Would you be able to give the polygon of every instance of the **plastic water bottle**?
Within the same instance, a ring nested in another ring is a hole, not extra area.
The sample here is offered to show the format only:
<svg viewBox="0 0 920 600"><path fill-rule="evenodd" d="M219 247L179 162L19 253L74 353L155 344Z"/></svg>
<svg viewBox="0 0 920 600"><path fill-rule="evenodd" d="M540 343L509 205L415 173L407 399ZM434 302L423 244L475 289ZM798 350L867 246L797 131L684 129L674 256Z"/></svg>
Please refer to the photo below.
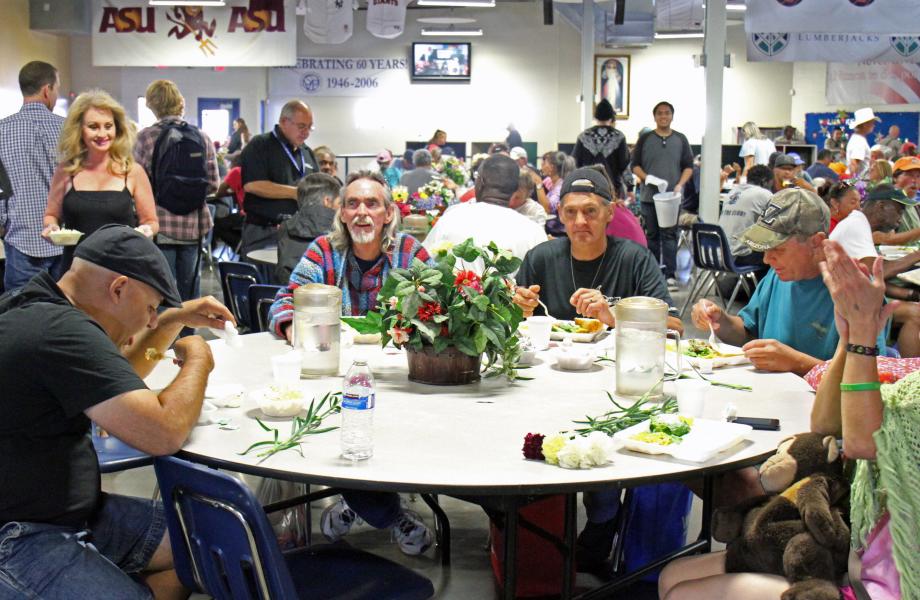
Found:
<svg viewBox="0 0 920 600"><path fill-rule="evenodd" d="M354 461L368 459L373 455L373 412L375 404L375 383L372 373L365 360L358 359L354 361L344 377L343 394L341 406L342 423L341 436L342 454L344 458Z"/></svg>

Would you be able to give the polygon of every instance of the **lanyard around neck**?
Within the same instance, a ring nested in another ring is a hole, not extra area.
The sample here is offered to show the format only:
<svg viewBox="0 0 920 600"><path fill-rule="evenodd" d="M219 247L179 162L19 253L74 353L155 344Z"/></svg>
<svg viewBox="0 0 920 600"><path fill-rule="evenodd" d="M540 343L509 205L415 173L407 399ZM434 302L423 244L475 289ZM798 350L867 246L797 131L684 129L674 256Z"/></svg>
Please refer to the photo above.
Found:
<svg viewBox="0 0 920 600"><path fill-rule="evenodd" d="M300 161L297 161L286 143L277 135L276 131L272 130L272 134L282 147L290 161L301 177L304 176L306 169L306 164L304 158L304 153L302 149L300 149Z"/></svg>

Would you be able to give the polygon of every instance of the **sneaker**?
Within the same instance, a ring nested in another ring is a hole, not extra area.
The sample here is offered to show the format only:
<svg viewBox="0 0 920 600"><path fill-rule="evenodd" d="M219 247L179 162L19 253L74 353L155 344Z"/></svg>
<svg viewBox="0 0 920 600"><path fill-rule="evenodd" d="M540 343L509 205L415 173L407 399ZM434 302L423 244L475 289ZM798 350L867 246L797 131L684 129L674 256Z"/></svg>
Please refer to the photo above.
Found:
<svg viewBox="0 0 920 600"><path fill-rule="evenodd" d="M409 510L403 510L392 528L393 534L401 551L406 555L415 556L422 554L432 545L433 537L431 532L422 519L416 512Z"/></svg>
<svg viewBox="0 0 920 600"><path fill-rule="evenodd" d="M679 286L677 280L673 277L671 277L666 280L668 291L679 291Z"/></svg>
<svg viewBox="0 0 920 600"><path fill-rule="evenodd" d="M350 509L343 499L339 498L337 502L325 508L321 515L320 522L321 531L324 536L329 542L333 543L337 541L347 534L358 519L356 513Z"/></svg>

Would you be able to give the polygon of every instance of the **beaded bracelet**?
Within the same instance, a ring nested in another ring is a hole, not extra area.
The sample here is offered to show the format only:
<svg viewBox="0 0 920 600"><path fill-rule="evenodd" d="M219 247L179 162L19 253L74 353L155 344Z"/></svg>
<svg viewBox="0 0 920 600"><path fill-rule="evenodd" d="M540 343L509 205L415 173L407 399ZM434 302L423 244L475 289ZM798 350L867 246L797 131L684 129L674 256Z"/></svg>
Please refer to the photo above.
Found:
<svg viewBox="0 0 920 600"><path fill-rule="evenodd" d="M881 383L877 381L875 382L853 383L840 383L840 390L843 392L874 391L880 390Z"/></svg>
<svg viewBox="0 0 920 600"><path fill-rule="evenodd" d="M855 344L846 344L846 352L867 356L879 356L879 348L876 346L866 346Z"/></svg>

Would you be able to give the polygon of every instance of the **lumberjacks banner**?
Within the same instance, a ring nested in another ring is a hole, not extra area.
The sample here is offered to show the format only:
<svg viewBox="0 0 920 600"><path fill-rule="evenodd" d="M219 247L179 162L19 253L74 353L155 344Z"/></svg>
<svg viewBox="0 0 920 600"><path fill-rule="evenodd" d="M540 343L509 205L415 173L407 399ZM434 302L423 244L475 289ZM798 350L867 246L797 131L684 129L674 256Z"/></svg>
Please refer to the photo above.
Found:
<svg viewBox="0 0 920 600"><path fill-rule="evenodd" d="M859 64L831 63L827 67L826 99L829 105L852 104L862 104L871 105L920 103L920 65L913 63L863 63Z"/></svg>
<svg viewBox="0 0 920 600"><path fill-rule="evenodd" d="M148 6L146 0L94 0L92 44L94 66L288 66L296 63L296 26L293 0L229 0L225 6Z"/></svg>
<svg viewBox="0 0 920 600"><path fill-rule="evenodd" d="M407 58L402 56L378 57L337 58L325 57L304 57L297 59L296 66L288 68L275 68L269 70L269 96L274 97L335 96L367 96L374 95L382 91L392 91L404 88L408 83L409 64Z"/></svg>
<svg viewBox="0 0 920 600"><path fill-rule="evenodd" d="M745 21L748 61L894 62L917 62L920 58L920 3L915 0L748 0Z"/></svg>

